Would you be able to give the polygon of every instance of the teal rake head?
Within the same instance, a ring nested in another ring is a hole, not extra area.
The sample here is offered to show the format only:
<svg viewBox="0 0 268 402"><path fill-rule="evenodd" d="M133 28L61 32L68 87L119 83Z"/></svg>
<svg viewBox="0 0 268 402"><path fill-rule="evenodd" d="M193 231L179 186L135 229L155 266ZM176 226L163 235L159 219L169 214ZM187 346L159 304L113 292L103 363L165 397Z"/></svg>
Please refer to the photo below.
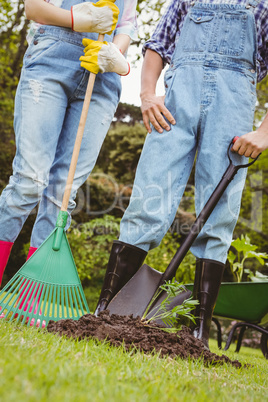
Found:
<svg viewBox="0 0 268 402"><path fill-rule="evenodd" d="M65 224L60 222L58 218L57 226L51 234L40 247L7 284L0 293L0 309L1 317L7 320L15 320L19 322L25 323L29 326L46 327L50 320L57 321L63 319L72 319L77 320L83 315L89 313L89 310L71 251L64 229Z"/></svg>

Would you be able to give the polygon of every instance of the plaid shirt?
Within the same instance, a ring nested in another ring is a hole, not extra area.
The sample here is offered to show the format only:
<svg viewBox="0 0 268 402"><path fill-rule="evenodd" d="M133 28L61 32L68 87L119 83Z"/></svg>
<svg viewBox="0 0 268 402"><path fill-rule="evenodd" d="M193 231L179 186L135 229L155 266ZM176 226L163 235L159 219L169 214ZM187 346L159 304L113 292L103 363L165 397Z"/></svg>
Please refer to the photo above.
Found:
<svg viewBox="0 0 268 402"><path fill-rule="evenodd" d="M159 22L150 40L146 42L143 48L143 54L148 48L157 52L163 60L164 64L170 63L175 47L175 43L179 36L186 16L188 11L191 6L192 0L172 0L163 16ZM253 11L256 23L258 44L258 52L257 56L258 64L258 81L260 81L267 75L268 67L268 0L261 0L256 7L252 9ZM202 0L206 3L223 3L245 5L249 4L247 0Z"/></svg>

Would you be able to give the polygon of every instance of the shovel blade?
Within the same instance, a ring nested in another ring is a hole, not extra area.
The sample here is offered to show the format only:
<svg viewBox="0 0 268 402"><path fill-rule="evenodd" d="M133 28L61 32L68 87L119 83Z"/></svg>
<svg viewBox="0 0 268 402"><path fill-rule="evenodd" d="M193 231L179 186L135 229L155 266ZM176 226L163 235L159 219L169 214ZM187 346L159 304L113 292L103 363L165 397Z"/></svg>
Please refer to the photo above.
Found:
<svg viewBox="0 0 268 402"><path fill-rule="evenodd" d="M159 283L162 276L162 273L156 270L145 264L144 264L130 280L126 284L115 296L111 301L107 307L111 314L116 314L125 316L132 315L135 317L139 316L142 317L145 312L147 307L158 288Z"/></svg>
<svg viewBox="0 0 268 402"><path fill-rule="evenodd" d="M153 297L158 289L159 283L162 277L162 273L145 264L138 270L138 271L115 296L111 301L108 306L110 314L115 314L123 316L133 315L133 317L142 317ZM167 310L171 310L174 307L183 303L186 299L190 297L192 292L186 289L184 291L172 299L169 303ZM150 310L146 316L148 319L157 311L160 305L167 296L166 292L162 292L151 312ZM160 319L153 321L159 324L165 325Z"/></svg>

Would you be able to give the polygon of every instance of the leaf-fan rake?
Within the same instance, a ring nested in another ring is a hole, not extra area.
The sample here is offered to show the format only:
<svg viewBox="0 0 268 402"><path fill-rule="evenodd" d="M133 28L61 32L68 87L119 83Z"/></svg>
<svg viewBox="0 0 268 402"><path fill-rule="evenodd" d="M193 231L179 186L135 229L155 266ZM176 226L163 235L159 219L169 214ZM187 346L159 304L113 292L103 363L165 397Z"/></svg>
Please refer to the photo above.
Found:
<svg viewBox="0 0 268 402"><path fill-rule="evenodd" d="M6 318L4 319L21 321L30 325L46 327L50 319L56 321L69 318L78 319L89 311L82 287L64 229L60 226L56 226L54 230L40 247L9 282L0 293L1 316ZM60 219L60 214L56 225L60 225L64 221Z"/></svg>

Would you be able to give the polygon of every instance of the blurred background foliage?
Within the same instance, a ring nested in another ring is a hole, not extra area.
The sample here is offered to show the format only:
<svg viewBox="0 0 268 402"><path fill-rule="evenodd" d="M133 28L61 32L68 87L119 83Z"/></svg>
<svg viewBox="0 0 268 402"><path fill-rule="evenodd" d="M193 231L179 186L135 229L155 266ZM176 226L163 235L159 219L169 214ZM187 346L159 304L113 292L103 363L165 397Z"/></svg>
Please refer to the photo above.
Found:
<svg viewBox="0 0 268 402"><path fill-rule="evenodd" d="M146 135L140 110L137 106L120 103L113 122L100 153L96 166L89 179L78 193L77 206L71 227L68 232L68 237L81 280L91 308L95 305L102 283L112 242L118 236L120 219L128 203L137 164ZM29 23L24 16L24 0L1 1L0 24L0 133L1 138L0 155L0 193L5 186L12 171L12 162L15 151L13 120L14 97L19 78L23 55L27 46L26 37ZM268 155L266 151L254 165L250 167L244 192L240 218L234 233L234 239L246 232L252 243L257 245L260 251L267 252L268 228ZM194 174L192 173L174 223L158 248L151 251L145 262L158 270L163 271L167 265L195 219L194 212ZM141 57L141 46L149 36L165 6L165 1L138 1L138 17L140 32L140 39L136 42L138 58ZM33 211L26 222L14 246L4 278L4 283L11 278L23 264L28 251L30 235L36 211ZM255 127L259 125L267 110L267 99L268 77L258 85L258 100L255 117ZM189 252L177 274L178 281L191 282L194 277L195 259ZM252 268L255 269L257 262L252 261ZM226 279L231 277L226 269Z"/></svg>

